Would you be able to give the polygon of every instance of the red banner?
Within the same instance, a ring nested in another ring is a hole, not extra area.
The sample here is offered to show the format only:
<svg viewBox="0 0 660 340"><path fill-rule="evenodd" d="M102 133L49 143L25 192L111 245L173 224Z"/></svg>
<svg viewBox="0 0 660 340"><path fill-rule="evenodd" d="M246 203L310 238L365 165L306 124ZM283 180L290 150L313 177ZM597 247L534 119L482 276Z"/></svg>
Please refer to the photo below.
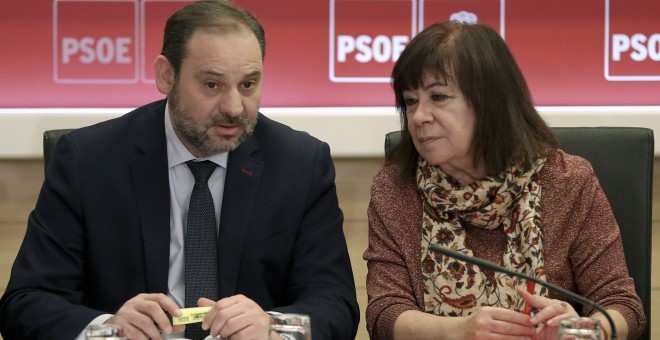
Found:
<svg viewBox="0 0 660 340"><path fill-rule="evenodd" d="M265 26L267 38L263 107L312 107L393 106L393 97L389 83L389 76L394 62L410 39L423 28L436 21L457 20L490 24L505 38L526 76L536 104L542 106L587 105L660 105L660 12L660 2L653 0L392 0L236 0L237 4L250 10ZM0 107L134 107L161 97L154 85L153 60L160 51L164 22L172 12L190 2L185 0L4 0L0 2L0 36L4 45L0 58Z"/></svg>

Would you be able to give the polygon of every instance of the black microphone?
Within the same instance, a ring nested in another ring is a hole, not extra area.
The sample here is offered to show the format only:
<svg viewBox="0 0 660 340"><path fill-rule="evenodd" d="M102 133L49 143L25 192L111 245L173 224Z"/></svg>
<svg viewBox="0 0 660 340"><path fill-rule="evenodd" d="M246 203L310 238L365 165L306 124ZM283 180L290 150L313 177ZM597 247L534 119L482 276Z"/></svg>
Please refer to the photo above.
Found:
<svg viewBox="0 0 660 340"><path fill-rule="evenodd" d="M551 283L523 273L516 272L489 261L472 256L467 255L461 252L451 250L436 244L429 245L430 250L439 252L444 255L452 258L461 260L471 264L485 268L495 272L501 272L513 277L520 277L534 282L557 292L573 301L583 305L590 306L601 312L607 319L610 325L611 332L610 339L615 340L617 339L616 331L614 323L608 312L601 306L593 301L582 296Z"/></svg>

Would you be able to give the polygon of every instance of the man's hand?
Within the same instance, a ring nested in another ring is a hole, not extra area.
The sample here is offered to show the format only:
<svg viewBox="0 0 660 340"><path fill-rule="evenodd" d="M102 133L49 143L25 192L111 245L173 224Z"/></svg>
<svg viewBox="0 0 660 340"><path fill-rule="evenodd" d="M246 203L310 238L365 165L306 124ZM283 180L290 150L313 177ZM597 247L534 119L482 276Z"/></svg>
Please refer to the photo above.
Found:
<svg viewBox="0 0 660 340"><path fill-rule="evenodd" d="M105 322L115 324L122 326L127 337L132 340L161 339L160 332L166 333L181 332L186 328L182 325L172 327L165 311L174 316L180 316L181 312L178 306L168 297L161 293L157 294L141 294L129 300L118 310L116 314Z"/></svg>
<svg viewBox="0 0 660 340"><path fill-rule="evenodd" d="M251 339L269 340L270 317L256 302L242 295L236 295L216 301L203 298L198 299L198 306L212 307L202 323L202 329L211 329L211 335L215 337L219 337L223 339L231 338L232 340Z"/></svg>

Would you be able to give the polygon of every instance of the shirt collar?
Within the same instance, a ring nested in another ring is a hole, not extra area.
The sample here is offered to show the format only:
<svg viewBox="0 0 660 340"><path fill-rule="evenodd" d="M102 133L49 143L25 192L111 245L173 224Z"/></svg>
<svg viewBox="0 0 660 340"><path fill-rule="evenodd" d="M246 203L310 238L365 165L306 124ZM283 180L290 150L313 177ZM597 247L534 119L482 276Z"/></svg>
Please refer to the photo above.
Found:
<svg viewBox="0 0 660 340"><path fill-rule="evenodd" d="M188 150L180 140L174 131L170 118L169 101L166 103L165 114L165 130L167 146L168 165L169 169L191 160L209 160L226 169L228 160L228 152L223 152L204 158L197 158Z"/></svg>

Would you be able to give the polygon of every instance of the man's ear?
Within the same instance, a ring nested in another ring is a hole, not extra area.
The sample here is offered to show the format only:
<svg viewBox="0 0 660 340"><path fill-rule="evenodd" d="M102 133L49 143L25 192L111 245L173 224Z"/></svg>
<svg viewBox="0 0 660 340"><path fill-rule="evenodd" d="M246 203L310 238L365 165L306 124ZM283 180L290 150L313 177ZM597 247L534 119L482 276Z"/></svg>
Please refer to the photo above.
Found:
<svg viewBox="0 0 660 340"><path fill-rule="evenodd" d="M156 85L159 91L167 96L173 88L175 83L175 73L174 69L168 59L164 55L159 55L154 62Z"/></svg>

